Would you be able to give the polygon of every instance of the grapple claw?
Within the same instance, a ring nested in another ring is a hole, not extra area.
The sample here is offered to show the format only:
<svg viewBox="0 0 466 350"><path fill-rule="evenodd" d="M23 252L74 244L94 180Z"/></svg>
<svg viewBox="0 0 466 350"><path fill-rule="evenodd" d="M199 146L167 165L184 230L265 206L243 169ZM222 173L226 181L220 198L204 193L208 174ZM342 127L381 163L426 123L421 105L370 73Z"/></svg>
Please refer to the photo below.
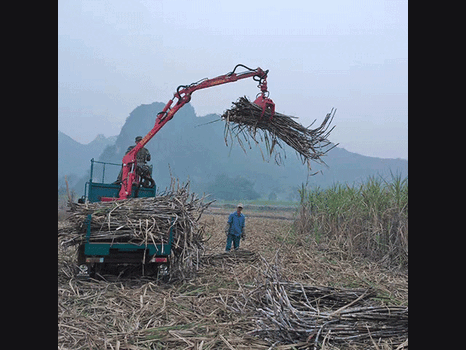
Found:
<svg viewBox="0 0 466 350"><path fill-rule="evenodd" d="M262 112L259 120L262 120L266 110L270 110L270 116L269 120L273 120L272 119L275 113L275 105L273 101L269 98L265 97L261 94L253 103L262 108Z"/></svg>
<svg viewBox="0 0 466 350"><path fill-rule="evenodd" d="M262 119L266 110L269 110L271 115L270 116L269 120L273 120L272 119L275 113L275 104L270 98L266 97L266 93L268 97L267 83L266 78L262 78L264 79L261 79L258 87L261 89L261 93L253 103L262 108L262 112L259 120L263 120Z"/></svg>

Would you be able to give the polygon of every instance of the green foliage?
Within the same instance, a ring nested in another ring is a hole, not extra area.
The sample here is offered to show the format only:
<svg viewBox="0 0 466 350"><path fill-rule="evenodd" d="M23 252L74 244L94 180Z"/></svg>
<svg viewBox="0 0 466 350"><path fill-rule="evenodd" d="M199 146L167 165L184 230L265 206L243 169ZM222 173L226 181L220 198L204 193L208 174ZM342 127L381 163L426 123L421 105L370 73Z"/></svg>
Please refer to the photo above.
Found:
<svg viewBox="0 0 466 350"><path fill-rule="evenodd" d="M277 199L277 194L275 192L271 192L268 197L268 200L271 201L276 201Z"/></svg>
<svg viewBox="0 0 466 350"><path fill-rule="evenodd" d="M233 178L231 178L225 174L221 174L216 176L214 181L207 185L207 191L213 198L227 200L253 200L259 198L260 194L253 189L254 183L241 176L237 176Z"/></svg>
<svg viewBox="0 0 466 350"><path fill-rule="evenodd" d="M325 239L335 243L351 255L357 253L382 261L390 266L397 266L406 267L408 263L408 177L402 179L400 174L392 175L391 181L387 181L382 178L370 177L363 183L351 186L338 183L327 189L316 188L308 189L303 186L299 191L301 198L301 206L298 221L298 230L302 233L313 236L317 242Z"/></svg>

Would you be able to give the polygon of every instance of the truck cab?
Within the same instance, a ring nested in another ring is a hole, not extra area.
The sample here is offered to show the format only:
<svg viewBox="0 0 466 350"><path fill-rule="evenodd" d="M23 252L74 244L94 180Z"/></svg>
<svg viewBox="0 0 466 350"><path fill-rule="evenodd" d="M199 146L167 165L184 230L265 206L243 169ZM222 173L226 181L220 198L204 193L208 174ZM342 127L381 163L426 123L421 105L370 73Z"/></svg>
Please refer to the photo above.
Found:
<svg viewBox="0 0 466 350"><path fill-rule="evenodd" d="M93 277L97 274L110 273L116 273L120 274L126 271L138 269L142 274L161 278L166 281L169 277L169 259L173 238L173 227L170 231L168 242L158 244L150 243L138 245L133 243L113 241L103 242L93 242L91 236L91 228L92 214L89 214L86 221L86 231L85 240L78 248L78 278L85 278ZM109 171L109 167L116 166L121 168L121 164L96 161L91 158L90 178L85 185L85 193L78 202L83 203L87 202L91 203L100 201L104 198L117 198L121 186L113 182L105 182L105 175L116 175L115 168ZM130 198L143 197L156 197L156 184L152 188L134 187ZM101 174L96 174L96 170L102 170Z"/></svg>

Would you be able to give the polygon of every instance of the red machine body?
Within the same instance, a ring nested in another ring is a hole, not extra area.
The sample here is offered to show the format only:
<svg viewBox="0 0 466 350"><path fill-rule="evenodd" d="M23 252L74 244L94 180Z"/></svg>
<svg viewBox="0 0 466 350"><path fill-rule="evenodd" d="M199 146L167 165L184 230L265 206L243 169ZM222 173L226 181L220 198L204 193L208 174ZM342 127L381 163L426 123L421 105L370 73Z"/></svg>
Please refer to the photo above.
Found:
<svg viewBox="0 0 466 350"><path fill-rule="evenodd" d="M139 185L136 170L136 153L149 142L152 138L168 121L172 119L175 113L187 103L191 100L191 94L198 90L232 82L251 77L256 81L258 81L261 92L254 102L263 109L261 119L267 109L271 112L270 120L274 116L275 106L272 100L268 98L267 83L266 81L268 70L265 71L260 68L255 69L251 69L239 63L232 72L210 79L204 79L198 82L187 85L180 85L175 93L173 98L167 103L162 111L158 113L154 126L131 151L126 154L122 160L122 183L118 198L102 197L101 201L111 201L121 199L127 199L131 194L133 184ZM247 71L239 73L234 72L240 66L246 68ZM172 106L176 98L177 100L174 106Z"/></svg>

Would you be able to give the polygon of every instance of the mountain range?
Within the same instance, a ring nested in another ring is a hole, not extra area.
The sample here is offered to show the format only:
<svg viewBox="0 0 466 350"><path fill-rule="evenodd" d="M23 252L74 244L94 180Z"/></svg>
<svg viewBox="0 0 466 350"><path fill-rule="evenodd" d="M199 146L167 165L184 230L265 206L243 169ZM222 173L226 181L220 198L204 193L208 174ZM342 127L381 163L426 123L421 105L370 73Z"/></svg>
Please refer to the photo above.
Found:
<svg viewBox="0 0 466 350"><path fill-rule="evenodd" d="M324 160L328 167L318 164L312 166L312 172L319 172L313 176L309 176L309 172L291 148L284 144L286 158L283 165L278 166L273 159L265 163L259 148L254 146L245 152L237 143L225 145L224 124L219 115L213 114L201 117L196 116L194 108L188 103L160 130L146 146L152 156L153 176L160 190L169 185L171 175L185 181L189 178L193 191L204 192L220 177L225 181L242 178L252 182L254 190L264 198L291 199L297 197L297 190L303 183L313 186L327 187L336 182L352 184L364 181L369 176L380 176L390 179L390 173L400 174L403 178L408 175L408 161L403 159L389 159L365 156L336 147L325 156ZM137 106L129 115L118 136L106 138L99 134L96 139L87 145L82 145L59 131L58 136L58 164L59 186L61 176L74 174L72 187L79 196L84 192L84 183L89 179L90 159L118 164L114 166L106 165L104 182L114 182L119 171L122 158L128 146L133 145L136 135L144 136L153 127L157 113L163 109L164 104L159 102ZM101 181L103 169L102 164L94 164L94 181ZM337 115L334 123L338 125Z"/></svg>
<svg viewBox="0 0 466 350"><path fill-rule="evenodd" d="M89 160L93 157L97 159L104 149L108 146L114 144L117 137L114 136L107 138L104 135L100 134L91 142L87 144L82 144L74 140L70 137L58 130L58 176L61 177L65 175L79 177L84 176L89 167Z"/></svg>

